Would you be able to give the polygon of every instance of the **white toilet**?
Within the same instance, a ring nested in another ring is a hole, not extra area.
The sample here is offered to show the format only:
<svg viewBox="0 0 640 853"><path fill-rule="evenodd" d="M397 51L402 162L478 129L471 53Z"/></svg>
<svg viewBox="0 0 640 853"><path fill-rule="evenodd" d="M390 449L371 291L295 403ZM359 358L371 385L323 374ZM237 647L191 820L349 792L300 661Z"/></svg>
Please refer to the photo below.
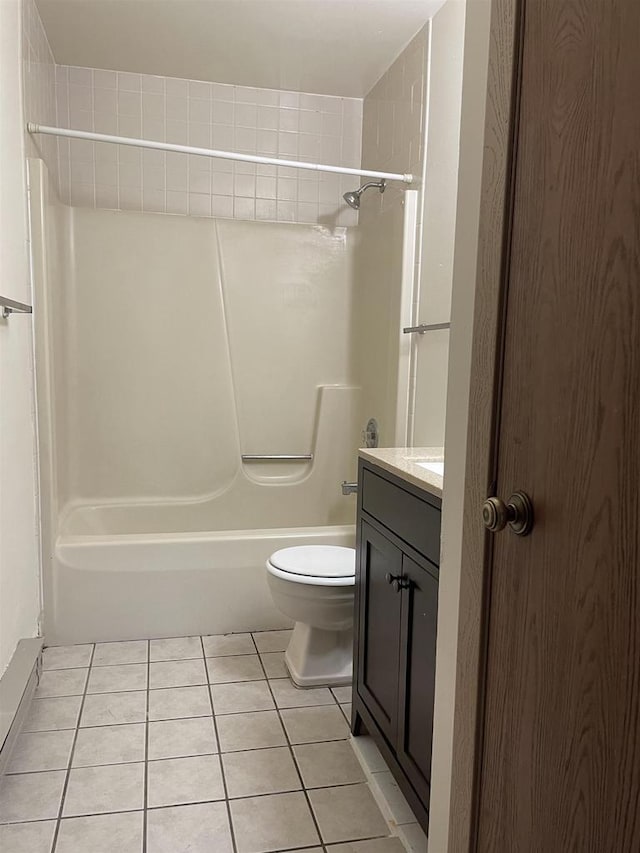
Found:
<svg viewBox="0 0 640 853"><path fill-rule="evenodd" d="M296 622L285 656L285 662L294 683L300 687L345 685L352 682L354 585L355 581L355 549L346 547L309 545L283 549L276 552L266 561L268 583L276 607Z"/></svg>

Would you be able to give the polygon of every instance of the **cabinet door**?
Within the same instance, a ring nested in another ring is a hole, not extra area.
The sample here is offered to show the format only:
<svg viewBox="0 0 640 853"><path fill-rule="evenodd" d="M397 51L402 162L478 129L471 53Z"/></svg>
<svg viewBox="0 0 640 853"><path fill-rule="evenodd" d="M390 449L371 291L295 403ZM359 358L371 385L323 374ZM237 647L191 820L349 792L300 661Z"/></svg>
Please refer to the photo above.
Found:
<svg viewBox="0 0 640 853"><path fill-rule="evenodd" d="M403 556L402 623L397 751L398 760L422 801L428 808L430 787L434 700L438 582L434 576L407 556Z"/></svg>
<svg viewBox="0 0 640 853"><path fill-rule="evenodd" d="M387 573L400 577L402 570L402 554L397 547L365 522L361 522L360 532L358 589L359 603L359 649L357 690L390 745L394 747L397 730L398 687L401 622L401 605L402 597L386 579Z"/></svg>

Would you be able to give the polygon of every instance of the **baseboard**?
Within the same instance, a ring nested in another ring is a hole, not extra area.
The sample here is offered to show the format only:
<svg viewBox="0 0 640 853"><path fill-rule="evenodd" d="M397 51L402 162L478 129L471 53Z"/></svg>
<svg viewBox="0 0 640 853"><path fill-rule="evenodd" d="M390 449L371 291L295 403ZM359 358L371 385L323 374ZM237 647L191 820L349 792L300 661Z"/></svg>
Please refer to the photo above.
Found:
<svg viewBox="0 0 640 853"><path fill-rule="evenodd" d="M38 681L43 643L43 638L21 639L6 670L0 679L0 777L4 774L16 739L23 724Z"/></svg>

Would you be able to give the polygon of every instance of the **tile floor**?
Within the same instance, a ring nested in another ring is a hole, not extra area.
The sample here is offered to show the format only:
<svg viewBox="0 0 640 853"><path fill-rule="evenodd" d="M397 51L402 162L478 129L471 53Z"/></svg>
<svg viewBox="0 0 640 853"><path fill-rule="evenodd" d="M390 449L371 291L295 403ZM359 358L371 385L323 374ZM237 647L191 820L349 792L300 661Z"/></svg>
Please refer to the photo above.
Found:
<svg viewBox="0 0 640 853"><path fill-rule="evenodd" d="M44 649L42 677L0 788L0 849L5 853L266 853L295 850L311 853L402 853L406 848L426 853L426 841L372 743L360 738L352 740L369 770L366 775L349 739L350 688L297 690L288 679L282 656L290 635L288 630L256 633L81 645Z"/></svg>

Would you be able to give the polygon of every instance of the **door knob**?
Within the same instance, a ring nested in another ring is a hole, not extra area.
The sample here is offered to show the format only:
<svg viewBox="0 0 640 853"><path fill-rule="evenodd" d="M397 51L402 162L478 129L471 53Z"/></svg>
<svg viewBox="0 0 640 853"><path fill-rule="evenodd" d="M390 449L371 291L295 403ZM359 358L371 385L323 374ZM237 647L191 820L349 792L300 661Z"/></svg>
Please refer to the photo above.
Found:
<svg viewBox="0 0 640 853"><path fill-rule="evenodd" d="M482 512L483 522L486 528L492 532L498 532L502 530L508 525L516 535L525 536L531 531L534 519L532 502L527 494L523 492L514 492L506 504L499 497L490 497L484 503Z"/></svg>
<svg viewBox="0 0 640 853"><path fill-rule="evenodd" d="M393 587L396 592L400 592L402 589L406 589L410 587L411 582L407 579L400 576L396 576L390 573L386 573L385 578L386 582Z"/></svg>

